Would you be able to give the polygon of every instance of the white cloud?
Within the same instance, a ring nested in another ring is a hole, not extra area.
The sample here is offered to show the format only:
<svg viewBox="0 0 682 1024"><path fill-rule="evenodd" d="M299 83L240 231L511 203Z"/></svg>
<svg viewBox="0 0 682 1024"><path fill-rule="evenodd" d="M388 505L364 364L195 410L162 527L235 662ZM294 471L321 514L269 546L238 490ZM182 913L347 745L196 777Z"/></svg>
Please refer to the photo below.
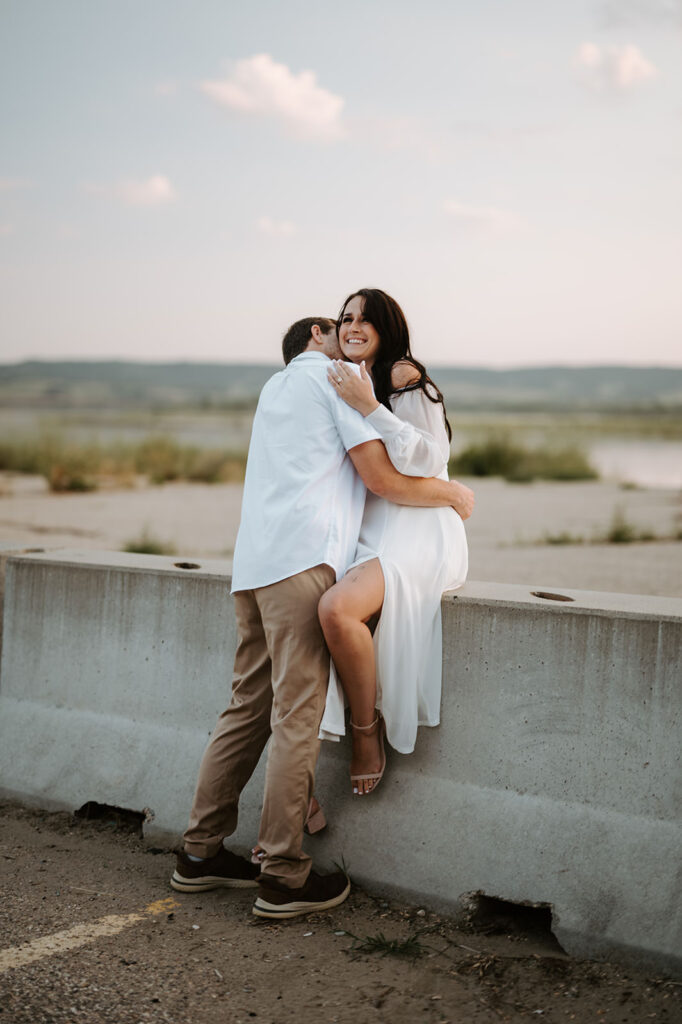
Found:
<svg viewBox="0 0 682 1024"><path fill-rule="evenodd" d="M594 43L586 42L579 47L574 59L574 65L581 79L585 85L597 91L615 90L620 91L626 90L656 76L658 72L655 66L648 61L637 47L631 44L620 46L609 45L601 47Z"/></svg>
<svg viewBox="0 0 682 1024"><path fill-rule="evenodd" d="M161 206L173 201L178 196L169 179L161 175L155 175L145 180L123 180L112 185L86 185L86 189L92 194L112 198L131 206Z"/></svg>
<svg viewBox="0 0 682 1024"><path fill-rule="evenodd" d="M258 231L269 236L290 236L296 232L296 226L293 222L285 220L279 221L273 219L265 215L258 218L256 225Z"/></svg>
<svg viewBox="0 0 682 1024"><path fill-rule="evenodd" d="M233 111L247 115L269 117L279 120L290 133L298 137L327 142L341 139L346 134L340 117L345 100L318 85L315 72L305 71L295 74L286 65L275 62L269 54L262 54L237 61L230 75L224 79L201 82L200 89L217 103Z"/></svg>
<svg viewBox="0 0 682 1024"><path fill-rule="evenodd" d="M516 229L522 226L522 219L515 213L490 206L475 206L448 199L444 204L444 210L450 220L454 222L457 227L469 231L488 231L501 233Z"/></svg>

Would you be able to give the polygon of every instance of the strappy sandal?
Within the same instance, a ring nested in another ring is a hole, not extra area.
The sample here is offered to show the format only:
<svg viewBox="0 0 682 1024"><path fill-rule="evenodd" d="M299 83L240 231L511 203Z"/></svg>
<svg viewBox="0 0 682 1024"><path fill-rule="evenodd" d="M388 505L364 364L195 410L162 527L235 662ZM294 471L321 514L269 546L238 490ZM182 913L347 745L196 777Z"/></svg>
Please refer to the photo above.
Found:
<svg viewBox="0 0 682 1024"><path fill-rule="evenodd" d="M367 795L375 791L380 782L383 777L386 765L386 757L384 745L385 731L386 733L385 722L380 712L377 712L376 717L370 725L364 726L359 726L350 719L350 724L352 728L360 732L367 732L372 729L379 723L378 732L382 760L379 772L374 773L350 775L350 779L353 786L353 793L358 796ZM366 793L361 793L355 784L361 781L370 781L374 783L371 790Z"/></svg>
<svg viewBox="0 0 682 1024"><path fill-rule="evenodd" d="M315 797L313 796L309 802L306 819L304 825L304 831L310 835L314 834L324 829L327 824L323 809ZM251 862L255 864L260 864L266 852L257 844L251 851Z"/></svg>

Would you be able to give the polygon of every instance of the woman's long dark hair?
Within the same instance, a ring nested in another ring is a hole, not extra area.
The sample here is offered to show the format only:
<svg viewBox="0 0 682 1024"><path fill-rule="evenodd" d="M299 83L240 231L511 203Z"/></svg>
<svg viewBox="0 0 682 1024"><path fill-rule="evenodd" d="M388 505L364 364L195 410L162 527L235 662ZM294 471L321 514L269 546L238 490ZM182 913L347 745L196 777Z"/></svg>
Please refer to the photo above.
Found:
<svg viewBox="0 0 682 1024"><path fill-rule="evenodd" d="M447 417L442 393L428 375L424 366L411 354L408 324L401 307L391 296L379 289L363 288L349 295L343 304L337 322L337 329L340 329L345 309L352 299L359 296L364 300L363 315L375 328L380 338L379 352L372 368L375 392L378 401L390 409L389 399L392 394L420 389L430 401L443 407L443 414L449 440L452 436L451 428ZM403 388L396 389L392 386L391 373L394 364L399 361L406 361L413 365L420 377Z"/></svg>

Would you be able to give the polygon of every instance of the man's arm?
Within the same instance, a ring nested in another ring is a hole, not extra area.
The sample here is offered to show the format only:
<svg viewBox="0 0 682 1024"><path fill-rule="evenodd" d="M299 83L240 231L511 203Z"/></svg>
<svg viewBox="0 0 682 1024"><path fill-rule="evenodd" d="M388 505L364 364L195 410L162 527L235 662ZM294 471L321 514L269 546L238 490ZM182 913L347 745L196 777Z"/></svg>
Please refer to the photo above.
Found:
<svg viewBox="0 0 682 1024"><path fill-rule="evenodd" d="M421 507L453 507L464 520L471 515L474 505L474 491L459 482L432 478L405 477L397 471L390 460L383 443L376 439L353 447L348 453L358 473L369 490L376 495L397 504Z"/></svg>

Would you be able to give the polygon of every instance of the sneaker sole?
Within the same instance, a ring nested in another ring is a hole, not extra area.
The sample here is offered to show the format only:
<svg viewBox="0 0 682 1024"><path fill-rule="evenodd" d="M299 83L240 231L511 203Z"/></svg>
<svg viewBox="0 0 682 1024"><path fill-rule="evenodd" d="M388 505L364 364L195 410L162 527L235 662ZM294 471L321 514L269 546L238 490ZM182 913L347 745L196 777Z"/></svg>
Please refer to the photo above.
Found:
<svg viewBox="0 0 682 1024"><path fill-rule="evenodd" d="M175 870L170 880L171 887L177 891L184 892L195 892L206 891L218 888L252 888L258 886L256 880L242 879L233 879L217 876L205 876L195 879L184 878Z"/></svg>
<svg viewBox="0 0 682 1024"><path fill-rule="evenodd" d="M351 884L349 880L342 893L325 901L294 901L284 904L269 903L263 896L257 898L252 909L253 914L260 917L284 919L333 908L345 901L350 892Z"/></svg>

